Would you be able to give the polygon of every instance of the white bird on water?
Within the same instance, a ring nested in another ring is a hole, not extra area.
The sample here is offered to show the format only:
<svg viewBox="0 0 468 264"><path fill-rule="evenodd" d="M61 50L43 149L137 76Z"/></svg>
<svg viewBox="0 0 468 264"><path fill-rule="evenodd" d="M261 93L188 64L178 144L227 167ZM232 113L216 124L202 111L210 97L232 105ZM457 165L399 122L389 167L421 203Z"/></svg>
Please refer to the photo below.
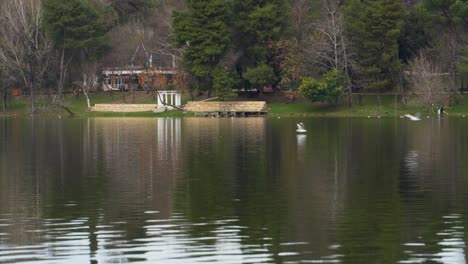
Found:
<svg viewBox="0 0 468 264"><path fill-rule="evenodd" d="M301 122L297 124L297 127L296 132L300 133L304 133L308 131L306 130L303 123Z"/></svg>
<svg viewBox="0 0 468 264"><path fill-rule="evenodd" d="M414 115L406 114L403 116L411 120L412 121L419 121L421 120L418 114Z"/></svg>

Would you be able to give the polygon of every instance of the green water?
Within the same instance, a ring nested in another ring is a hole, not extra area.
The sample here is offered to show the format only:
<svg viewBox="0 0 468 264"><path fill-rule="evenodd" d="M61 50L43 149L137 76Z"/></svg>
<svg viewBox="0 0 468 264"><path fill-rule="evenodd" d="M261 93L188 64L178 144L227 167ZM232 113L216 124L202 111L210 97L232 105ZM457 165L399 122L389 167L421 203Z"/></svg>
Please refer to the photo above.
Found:
<svg viewBox="0 0 468 264"><path fill-rule="evenodd" d="M466 263L466 244L465 225L468 221L468 118L433 118L415 122L404 119L286 118L241 118L237 119L185 118L143 118L39 119L0 118L0 263L323 263ZM295 124L302 121L308 130L303 136L295 133Z"/></svg>

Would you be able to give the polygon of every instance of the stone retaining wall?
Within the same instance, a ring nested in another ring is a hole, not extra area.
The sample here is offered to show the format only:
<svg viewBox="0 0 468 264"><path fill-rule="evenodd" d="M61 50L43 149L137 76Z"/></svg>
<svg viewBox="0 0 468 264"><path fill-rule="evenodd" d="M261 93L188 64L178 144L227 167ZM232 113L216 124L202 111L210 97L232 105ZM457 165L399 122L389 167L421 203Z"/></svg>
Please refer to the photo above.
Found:
<svg viewBox="0 0 468 264"><path fill-rule="evenodd" d="M187 103L185 110L191 112L240 112L249 113L266 112L266 102L262 101L248 101L218 102L204 102L192 101Z"/></svg>
<svg viewBox="0 0 468 264"><path fill-rule="evenodd" d="M91 111L100 112L145 112L156 111L157 107L157 104L96 104L95 106L91 108Z"/></svg>

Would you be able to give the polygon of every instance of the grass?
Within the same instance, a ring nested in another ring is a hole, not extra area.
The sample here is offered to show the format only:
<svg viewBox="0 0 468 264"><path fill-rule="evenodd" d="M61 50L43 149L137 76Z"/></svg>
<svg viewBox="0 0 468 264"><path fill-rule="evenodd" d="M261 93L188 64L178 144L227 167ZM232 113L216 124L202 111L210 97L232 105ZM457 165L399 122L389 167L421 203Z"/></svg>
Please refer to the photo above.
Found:
<svg viewBox="0 0 468 264"><path fill-rule="evenodd" d="M347 101L335 106L327 104L306 102L290 103L274 103L269 105L269 114L275 116L319 116L342 117L360 117L375 116L390 117L403 115L409 113L415 113L419 112L423 114L428 114L428 108L413 102L409 102L406 104L401 103L401 99L398 99L396 104L394 95L381 95L380 98L376 95L364 95L360 104L357 96L354 96L352 102L352 107L348 106Z"/></svg>
<svg viewBox="0 0 468 264"><path fill-rule="evenodd" d="M394 95L363 95L360 104L357 95L353 97L353 105L350 109L347 105L346 97L342 103L336 106L319 103L313 103L300 99L293 103L285 103L287 100L275 94L274 97L264 99L273 102L268 104L268 111L270 116L318 116L341 117L361 117L374 116L388 117L399 116L408 113L415 113L419 112L424 115L429 114L429 109L411 100L407 104L402 104L399 97L395 105ZM87 109L86 101L83 95L76 96L71 94L67 94L64 100L64 104L79 117L173 117L192 116L193 114L180 111L169 111L161 113L146 112L130 113L102 112L92 112ZM140 92L135 93L135 97L130 93L121 93L119 92L112 95L108 93L99 93L91 95L91 101L92 105L102 103L156 103L151 94ZM8 104L8 111L5 115L25 115L30 113L30 103L28 97L10 97ZM63 109L49 105L47 102L47 97L43 96L38 98L37 103L40 115L53 115L60 114L66 117L67 113ZM463 115L468 114L468 98L464 97L459 104L444 109L451 115ZM185 103L188 98L182 98ZM246 98L238 98L241 100Z"/></svg>
<svg viewBox="0 0 468 264"><path fill-rule="evenodd" d="M169 111L160 113L146 112L127 113L109 112L92 112L88 110L85 97L81 94L77 96L70 94L66 94L64 97L64 105L70 109L77 117L152 117L169 117L190 116L190 113L184 113L181 111ZM90 95L91 105L102 103L115 104L123 103L152 104L156 103L152 95L145 92L136 92L135 97L130 93L116 92L112 94L108 93L98 93ZM0 112L0 116L5 115L29 115L31 111L29 97L17 96L19 97L10 97L7 104L8 111L5 114ZM57 106L50 105L47 100L47 96L39 96L36 101L36 107L40 115L55 115L59 114L64 116L69 115L65 110Z"/></svg>
<svg viewBox="0 0 468 264"><path fill-rule="evenodd" d="M468 96L464 96L466 97L462 98L459 104L455 104L448 108L444 109L448 114L453 115L467 115L468 113Z"/></svg>

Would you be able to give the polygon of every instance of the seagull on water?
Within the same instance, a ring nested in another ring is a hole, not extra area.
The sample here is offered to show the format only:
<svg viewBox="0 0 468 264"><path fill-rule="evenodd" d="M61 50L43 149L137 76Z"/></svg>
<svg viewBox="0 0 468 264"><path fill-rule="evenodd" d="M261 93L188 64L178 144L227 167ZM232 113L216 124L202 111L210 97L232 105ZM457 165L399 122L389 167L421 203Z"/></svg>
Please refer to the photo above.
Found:
<svg viewBox="0 0 468 264"><path fill-rule="evenodd" d="M411 120L412 121L419 121L421 120L419 116L419 114L414 115L406 114L403 116Z"/></svg>
<svg viewBox="0 0 468 264"><path fill-rule="evenodd" d="M297 127L296 132L300 133L304 133L308 131L306 130L303 123L301 122L297 124Z"/></svg>

